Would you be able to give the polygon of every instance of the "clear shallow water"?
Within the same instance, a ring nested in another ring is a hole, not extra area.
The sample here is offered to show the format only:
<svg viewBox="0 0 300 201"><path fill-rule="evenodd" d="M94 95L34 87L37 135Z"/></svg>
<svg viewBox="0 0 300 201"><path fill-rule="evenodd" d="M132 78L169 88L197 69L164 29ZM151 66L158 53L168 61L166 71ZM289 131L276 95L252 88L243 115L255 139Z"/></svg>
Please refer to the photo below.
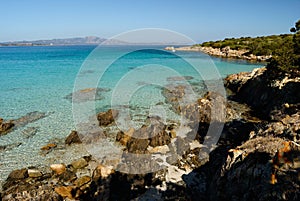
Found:
<svg viewBox="0 0 300 201"><path fill-rule="evenodd" d="M7 119L16 119L30 112L37 111L47 113L46 117L17 129L10 133L0 137L0 146L11 144L21 144L9 150L0 151L0 181L6 178L8 173L13 169L34 165L47 164L53 162L62 162L67 158L71 160L72 156L76 156L80 150L73 149L74 153L69 153L64 157L50 154L45 157L40 155L40 147L57 138L65 138L75 126L73 119L71 100L65 98L73 91L75 78L81 81L80 87L76 89L97 88L101 89L97 95L96 112L107 110L111 104L111 97L114 97L115 105L123 106L127 104L125 100L126 94L133 93L132 97L129 96L130 107L135 120L141 124L145 116L150 115L149 106L157 105L153 108L154 112L160 111L160 107L169 108L163 104L164 98L161 94L161 88L171 83L182 83L176 76L187 76L188 81L197 89L196 94L202 94L203 85L199 84L202 78L181 56L192 61L197 60L203 67L202 71L207 73L209 79L211 64L211 60L217 68L221 76L224 77L229 74L250 70L263 66L259 64L252 64L242 61L232 61L228 62L218 58L209 59L206 55L196 52L176 52L176 55L152 49L162 50L164 47L139 47L140 51L131 52L137 48L124 46L114 47L108 46L99 48L93 52L97 52L101 55L100 59L91 56L88 61L84 61L96 46L62 46L50 47L0 47L0 117ZM24 134L29 127L37 128L37 132L31 137L27 138ZM175 114L168 110L167 119L175 118ZM109 68L104 70L111 61L113 61ZM83 97L83 103L77 103L84 104L88 102ZM98 80L101 73L103 73L102 79ZM127 51L132 53L124 55ZM89 111L92 116L94 111ZM124 56L118 58L119 54ZM81 69L83 63L85 67Z"/></svg>

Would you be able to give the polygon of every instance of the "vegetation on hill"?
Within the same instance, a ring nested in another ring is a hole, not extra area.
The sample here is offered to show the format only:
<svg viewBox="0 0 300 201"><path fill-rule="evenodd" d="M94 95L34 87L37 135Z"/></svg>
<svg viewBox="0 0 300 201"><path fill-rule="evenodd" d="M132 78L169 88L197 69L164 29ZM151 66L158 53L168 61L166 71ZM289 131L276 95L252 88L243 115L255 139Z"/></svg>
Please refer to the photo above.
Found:
<svg viewBox="0 0 300 201"><path fill-rule="evenodd" d="M253 54L257 56L264 55L273 55L276 51L277 49L281 47L281 45L287 42L287 41L291 41L293 37L292 34L284 34L280 35L276 35L259 37L253 38L249 37L235 38L227 38L223 40L215 41L203 42L205 43L200 44L200 46L205 47L222 48L230 46L230 49L237 50L249 50L248 54Z"/></svg>
<svg viewBox="0 0 300 201"><path fill-rule="evenodd" d="M300 74L300 19L295 23L295 27L293 27L289 30L293 33L291 34L286 34L266 36L253 38L249 37L233 38L227 38L223 40L204 42L205 43L194 45L197 46L205 47L222 48L229 47L234 50L247 50L246 55L252 54L257 56L266 55L273 55L269 62L267 66L268 68L285 73L288 72L292 72L292 74Z"/></svg>
<svg viewBox="0 0 300 201"><path fill-rule="evenodd" d="M300 20L299 20L295 23L295 27L293 27L289 30L294 33L293 34L291 39L282 44L281 45L275 52L272 58L268 64L267 67L270 69L275 69L285 73L285 72L289 72L292 74L300 75Z"/></svg>

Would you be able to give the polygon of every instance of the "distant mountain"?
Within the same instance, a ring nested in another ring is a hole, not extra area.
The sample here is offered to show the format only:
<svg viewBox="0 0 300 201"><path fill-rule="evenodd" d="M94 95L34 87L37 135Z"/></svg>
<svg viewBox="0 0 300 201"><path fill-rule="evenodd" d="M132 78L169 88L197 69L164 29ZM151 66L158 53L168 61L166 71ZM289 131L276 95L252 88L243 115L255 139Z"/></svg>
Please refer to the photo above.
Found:
<svg viewBox="0 0 300 201"><path fill-rule="evenodd" d="M62 45L77 45L94 44L99 44L106 40L106 39L94 36L89 36L85 37L81 37L71 38L61 39L43 40L29 41L30 43L37 44L45 44ZM27 42L26 40L25 42Z"/></svg>
<svg viewBox="0 0 300 201"><path fill-rule="evenodd" d="M61 39L40 40L28 41L22 41L4 42L0 42L0 46L47 46L72 45L100 45L98 44L107 45L186 45L186 43L170 42L132 42L124 41L116 39L107 39L94 36L89 36L85 37L80 37Z"/></svg>
<svg viewBox="0 0 300 201"><path fill-rule="evenodd" d="M26 41L22 41L6 42L0 43L0 46L42 46L47 45L45 46L58 45L97 45L105 41L107 39L94 36L88 36L86 37L78 37L74 38L58 39L44 40ZM115 40L110 40L104 44L107 44L105 45L120 44L126 44L126 43L121 41Z"/></svg>

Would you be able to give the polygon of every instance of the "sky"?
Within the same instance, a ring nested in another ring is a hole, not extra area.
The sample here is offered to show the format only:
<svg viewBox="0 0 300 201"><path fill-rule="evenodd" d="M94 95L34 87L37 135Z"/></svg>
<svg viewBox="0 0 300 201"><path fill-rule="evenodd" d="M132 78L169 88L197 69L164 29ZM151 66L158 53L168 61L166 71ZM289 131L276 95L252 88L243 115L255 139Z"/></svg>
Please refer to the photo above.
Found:
<svg viewBox="0 0 300 201"><path fill-rule="evenodd" d="M289 33L289 30L300 17L300 0L228 0L134 0L28 0L24 1L18 0L0 0L0 42L11 41L47 39L92 36L96 36L108 38L121 33L135 29L148 28L159 28L168 29L185 35L198 42L235 37L252 36L258 36Z"/></svg>

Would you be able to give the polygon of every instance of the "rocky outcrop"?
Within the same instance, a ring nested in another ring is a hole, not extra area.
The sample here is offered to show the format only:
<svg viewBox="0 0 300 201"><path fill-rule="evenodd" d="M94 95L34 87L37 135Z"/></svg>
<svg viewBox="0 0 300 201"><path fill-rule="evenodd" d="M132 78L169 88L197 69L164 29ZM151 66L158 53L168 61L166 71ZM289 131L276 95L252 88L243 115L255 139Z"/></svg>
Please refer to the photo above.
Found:
<svg viewBox="0 0 300 201"><path fill-rule="evenodd" d="M258 137L247 141L241 145L233 149L229 149L222 145L211 153L209 162L185 176L189 191L194 199L201 196L205 200L282 200L297 200L300 194L299 189L299 146L290 141L286 141L280 138L268 137ZM189 181L193 178L193 182Z"/></svg>
<svg viewBox="0 0 300 201"><path fill-rule="evenodd" d="M236 99L244 102L251 106L262 118L275 120L282 117L278 117L278 111L283 110L284 106L288 108L291 105L300 103L300 78L297 77L292 79L288 78L288 76L280 77L275 77L271 74L270 70L266 70L266 68L260 68L262 69L257 69L250 73L234 75L228 76L225 80L225 86L232 90L235 94Z"/></svg>
<svg viewBox="0 0 300 201"><path fill-rule="evenodd" d="M228 87L235 92L233 98L249 104L253 109L252 113L258 114L270 121L265 121L249 119L244 119L227 122L224 129L217 148L210 153L208 162L184 177L188 190L191 194L192 199L203 198L203 200L298 200L300 195L299 189L300 185L299 180L300 161L299 124L300 120L299 111L299 101L297 93L298 85L298 79L294 78L278 77L274 79L265 68L257 69L251 73L242 73L235 75L231 75L225 79L227 88Z"/></svg>
<svg viewBox="0 0 300 201"><path fill-rule="evenodd" d="M266 61L272 57L271 55L264 55L258 56L251 54L249 54L249 50L236 50L230 49L230 47L229 46L222 48L205 47L197 46L187 46L185 47L181 47L177 48L171 47L166 47L165 50L172 51L199 51L212 56L228 58L240 59L254 61Z"/></svg>

